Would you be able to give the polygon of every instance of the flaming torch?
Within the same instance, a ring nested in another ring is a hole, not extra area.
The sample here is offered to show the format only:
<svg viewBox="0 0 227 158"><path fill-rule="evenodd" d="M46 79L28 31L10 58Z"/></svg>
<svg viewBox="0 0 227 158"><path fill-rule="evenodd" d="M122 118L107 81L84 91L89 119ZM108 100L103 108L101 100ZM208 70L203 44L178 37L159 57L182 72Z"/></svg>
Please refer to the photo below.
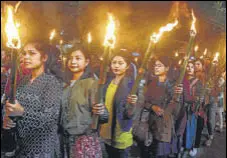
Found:
<svg viewBox="0 0 227 158"><path fill-rule="evenodd" d="M92 39L90 31L88 34L88 50L90 54L91 49L91 45Z"/></svg>
<svg viewBox="0 0 227 158"><path fill-rule="evenodd" d="M116 42L115 29L115 22L113 16L110 14L108 14L109 20L109 24L107 25L106 32L107 32L104 41L104 51L101 62L100 73L99 79L98 96L98 103L104 103L104 86L106 82L106 79L108 68L109 57L112 49L114 48ZM91 126L92 129L97 129L98 125L98 121L99 117L98 115L93 115L93 122Z"/></svg>
<svg viewBox="0 0 227 158"><path fill-rule="evenodd" d="M14 24L13 13L13 7L11 6L7 6L7 12L8 16L5 28L5 31L7 35L7 41L6 46L10 48L11 48L12 63L11 68L11 83L10 102L13 103L15 102L16 86L16 79L17 57L17 53L18 51L21 47L21 42L20 40L18 31L16 25Z"/></svg>
<svg viewBox="0 0 227 158"><path fill-rule="evenodd" d="M207 48L205 48L203 55L206 56L207 52Z"/></svg>
<svg viewBox="0 0 227 158"><path fill-rule="evenodd" d="M54 28L50 34L49 41L50 39L50 44L52 44L52 41L56 33L55 29Z"/></svg>
<svg viewBox="0 0 227 158"><path fill-rule="evenodd" d="M145 65L147 65L147 63L151 55L151 51L150 50L153 43L153 48L157 47L156 46L156 44L160 39L161 37L164 32L168 32L172 30L178 23L178 22L177 18L174 23L169 23L165 26L164 26L159 29L159 33L158 34L154 33L150 37L150 41L147 49L145 53L145 55L142 62L141 67L140 67L138 72L139 72L137 76L134 84L131 91L131 94L136 94L136 93L139 83L143 77L145 72Z"/></svg>
<svg viewBox="0 0 227 158"><path fill-rule="evenodd" d="M14 22L13 6L7 6L7 18L5 27L5 31L7 35L7 41L6 46L10 48L11 50L11 64L10 81L10 85L9 102L13 104L15 104L16 94L16 84L17 78L16 80L17 74L17 61L18 51L21 47L21 42L20 40L18 31L16 26ZM11 152L15 150L16 146L15 139L15 133L16 127L14 127L14 128L2 130L3 138L2 142L5 142L1 145L3 145L3 150L6 150L7 152ZM16 121L20 118L14 113L8 113L6 110L6 113L4 117L9 117L14 121Z"/></svg>
<svg viewBox="0 0 227 158"><path fill-rule="evenodd" d="M177 81L176 80L176 85L178 85L182 83L186 70L186 69L188 62L189 59L192 51L191 49L193 45L194 40L196 35L196 30L195 26L196 18L195 18L193 10L192 11L192 20L193 18L190 32L190 37L187 49L187 52L186 57L184 61L180 71L180 75ZM179 101L179 93L178 95L174 95L174 100Z"/></svg>

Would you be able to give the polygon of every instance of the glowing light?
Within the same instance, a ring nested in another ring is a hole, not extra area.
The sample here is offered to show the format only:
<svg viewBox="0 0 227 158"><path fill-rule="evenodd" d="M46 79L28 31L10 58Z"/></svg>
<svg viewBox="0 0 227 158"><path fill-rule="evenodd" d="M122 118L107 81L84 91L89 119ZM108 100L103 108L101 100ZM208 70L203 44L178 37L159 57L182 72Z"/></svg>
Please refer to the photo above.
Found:
<svg viewBox="0 0 227 158"><path fill-rule="evenodd" d="M168 32L172 30L178 23L178 22L177 18L174 23L169 23L165 26L164 26L159 29L159 33L157 34L158 33L153 33L151 37L150 36L150 40L151 40L155 43L157 43L161 37L164 32Z"/></svg>
<svg viewBox="0 0 227 158"><path fill-rule="evenodd" d="M109 20L109 22L106 29L106 35L104 41L104 46L110 46L108 47L114 48L116 40L115 31L115 22L113 17L112 14L108 14Z"/></svg>
<svg viewBox="0 0 227 158"><path fill-rule="evenodd" d="M91 33L89 31L88 36L88 43L91 43L92 41Z"/></svg>
<svg viewBox="0 0 227 158"><path fill-rule="evenodd" d="M193 9L191 14L193 19L192 21L191 30L196 34L197 33L196 30L195 26L196 20L196 18L194 14Z"/></svg>
<svg viewBox="0 0 227 158"><path fill-rule="evenodd" d="M5 31L7 35L7 44L6 42L7 47L18 49L22 48L21 47L21 42L19 37L19 33L17 29L18 25L17 23L17 25L14 23L13 8L12 6L7 6L7 15L8 15L5 28Z"/></svg>
<svg viewBox="0 0 227 158"><path fill-rule="evenodd" d="M55 29L53 29L53 30L50 34L50 38L49 36L50 41L53 39L56 33Z"/></svg>

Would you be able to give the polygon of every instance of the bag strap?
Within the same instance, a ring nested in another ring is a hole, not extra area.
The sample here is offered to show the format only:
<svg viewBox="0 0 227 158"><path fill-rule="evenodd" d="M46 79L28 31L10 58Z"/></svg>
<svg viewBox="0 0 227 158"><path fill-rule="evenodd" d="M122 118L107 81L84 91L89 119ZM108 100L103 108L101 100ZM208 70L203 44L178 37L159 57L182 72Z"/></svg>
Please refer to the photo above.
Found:
<svg viewBox="0 0 227 158"><path fill-rule="evenodd" d="M141 121L142 115L144 111L145 108L143 107L141 110L139 118L139 121Z"/></svg>

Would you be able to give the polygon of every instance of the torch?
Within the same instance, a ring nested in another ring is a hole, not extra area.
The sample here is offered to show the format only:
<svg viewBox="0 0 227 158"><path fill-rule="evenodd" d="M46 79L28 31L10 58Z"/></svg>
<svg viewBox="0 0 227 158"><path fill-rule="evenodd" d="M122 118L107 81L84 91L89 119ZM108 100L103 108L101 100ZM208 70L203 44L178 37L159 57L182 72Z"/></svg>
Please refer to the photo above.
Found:
<svg viewBox="0 0 227 158"><path fill-rule="evenodd" d="M199 48L199 46L197 44L194 48L194 55L196 58L196 54Z"/></svg>
<svg viewBox="0 0 227 158"><path fill-rule="evenodd" d="M50 43L52 46L52 41L56 33L55 29L54 28L50 34L49 41L50 39Z"/></svg>
<svg viewBox="0 0 227 158"><path fill-rule="evenodd" d="M164 32L168 32L172 30L178 23L178 22L177 18L174 23L170 23L165 26L164 26L159 29L159 33L158 34L154 33L152 35L150 38L150 41L146 51L141 65L138 71L138 74L136 78L135 83L134 83L131 91L130 94L136 94L137 89L139 85L139 83L143 77L145 72L145 68L149 59L151 55L152 51L150 51L150 50L153 44L153 50L156 46L156 44L159 40Z"/></svg>
<svg viewBox="0 0 227 158"><path fill-rule="evenodd" d="M91 45L92 39L90 31L88 34L88 44L87 42L88 46L88 50L90 54L91 49Z"/></svg>
<svg viewBox="0 0 227 158"><path fill-rule="evenodd" d="M189 59L192 51L191 49L193 45L194 40L196 35L196 31L195 26L196 19L194 15L193 10L192 11L192 17L193 19L190 32L190 37L187 49L187 52L186 57L180 70L180 75L177 81L176 80L176 85L181 84L183 80L186 70L186 69L188 62ZM180 95L179 94L175 94L173 98L175 101L179 101L180 97L179 99Z"/></svg>
<svg viewBox="0 0 227 158"><path fill-rule="evenodd" d="M109 57L111 52L114 47L116 42L115 29L115 24L113 16L110 14L108 14L109 18L109 23L106 30L107 32L104 41L104 54L103 52L102 60L100 60L101 64L100 71L99 79L98 92L98 98L97 102L100 103L104 103L104 86L106 82L106 78L108 69ZM93 117L93 122L91 126L92 129L97 129L98 125L99 116L94 114Z"/></svg>
<svg viewBox="0 0 227 158"><path fill-rule="evenodd" d="M10 48L11 52L11 64L10 81L10 85L9 102L13 104L15 104L16 95L16 91L17 63L17 55L18 51L21 47L21 42L20 40L18 31L16 26L14 22L13 9L13 7L11 6L7 6L7 19L5 27L5 31L7 35L7 41L6 46ZM2 140L3 150L5 150L8 152L12 151L16 148L15 139L15 133L16 127L15 127L8 130L4 129L2 132L3 136L4 135ZM17 121L20 117L18 116L14 113L10 113L6 112L5 117L10 117L13 121Z"/></svg>

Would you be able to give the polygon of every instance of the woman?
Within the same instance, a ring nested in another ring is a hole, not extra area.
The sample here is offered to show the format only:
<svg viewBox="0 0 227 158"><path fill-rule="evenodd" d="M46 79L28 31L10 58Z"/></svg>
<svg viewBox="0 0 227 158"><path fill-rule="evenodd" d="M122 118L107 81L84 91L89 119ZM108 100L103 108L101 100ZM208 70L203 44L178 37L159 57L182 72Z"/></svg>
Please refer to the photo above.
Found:
<svg viewBox="0 0 227 158"><path fill-rule="evenodd" d="M200 79L195 78L194 69L194 62L190 61L189 62L186 69L186 73L184 81L185 92L186 90L188 95L187 100L184 100L184 105L186 108L186 113L187 123L185 131L184 140L184 148L186 148L188 150L192 149L194 146L196 134L197 124L197 120L195 116L196 112L198 111L197 106L200 106L200 102L198 101L203 101L203 97L199 96L201 95L202 85L201 81L198 80ZM193 156L193 151L191 150L189 154L192 156Z"/></svg>
<svg viewBox="0 0 227 158"><path fill-rule="evenodd" d="M149 152L149 158L152 154L156 158L168 157L169 154L173 153L177 153L176 143L174 143L173 139L175 134L174 130L174 121L176 116L178 116L177 111L178 105L173 98L173 89L175 93L181 94L183 91L182 85L178 85L174 90L173 85L170 81L167 76L169 69L170 65L169 58L162 56L154 59L154 75L156 76L156 80L154 79L148 84L147 91L145 95L145 107L151 111L149 121L150 129L153 135L153 141L149 148L150 148Z"/></svg>
<svg viewBox="0 0 227 158"><path fill-rule="evenodd" d="M67 71L69 76L67 84L64 89L62 101L62 114L61 123L63 128L64 134L64 156L68 158L101 158L102 156L101 146L99 141L98 136L97 130L91 128L93 116L94 114L100 116L99 123L103 123L107 122L108 118L108 112L103 104L96 104L94 107L96 92L97 94L97 87L98 83L95 79L93 73L90 72L89 65L89 58L87 53L81 45L75 45L71 50L67 58Z"/></svg>
<svg viewBox="0 0 227 158"><path fill-rule="evenodd" d="M201 96L201 94L199 94L200 98L199 100L200 102L199 109L196 110L198 111L194 111L197 117L197 121L196 132L195 141L192 149L190 150L189 155L191 156L195 156L197 153L200 146L202 133L204 126L205 123L207 119L205 111L205 107L204 107L206 103L204 102L205 100L205 96ZM198 82L199 87L198 85L196 92L198 94L199 90L201 93L201 91L204 87L205 83L205 77L204 64L202 60L200 59L196 59L194 65L195 79L196 77L199 81Z"/></svg>
<svg viewBox="0 0 227 158"><path fill-rule="evenodd" d="M51 70L53 68L45 65L55 65L58 63L54 60L50 59L50 54L54 54L57 52L51 52L51 46L44 44L45 43L34 41L36 42L30 42L25 45L23 55L24 68L31 70L31 74L24 77L21 82L17 89L16 100L15 104L12 104L7 101L6 106L6 112L7 116L11 115L22 116L21 119L16 122L17 126L18 144L19 149L16 152L16 157L19 158L29 157L30 158L40 157L47 158L56 158L60 157L60 149L58 135L57 131L58 129L58 125L60 109L60 104L62 93L62 87L60 82L55 76L50 73L47 73L47 70ZM5 117L4 124L4 129L9 129L15 126L15 123L11 121L8 117Z"/></svg>
<svg viewBox="0 0 227 158"><path fill-rule="evenodd" d="M133 144L132 127L132 118L134 111L135 105L137 101L137 96L135 95L128 96L132 88L134 80L133 71L129 71L130 67L130 62L126 52L117 52L111 59L110 67L113 73L113 77L108 82L106 87L105 100L105 104L110 114L108 123L101 126L100 135L104 140L105 145L107 153L109 158L127 158L128 156L130 146Z"/></svg>

